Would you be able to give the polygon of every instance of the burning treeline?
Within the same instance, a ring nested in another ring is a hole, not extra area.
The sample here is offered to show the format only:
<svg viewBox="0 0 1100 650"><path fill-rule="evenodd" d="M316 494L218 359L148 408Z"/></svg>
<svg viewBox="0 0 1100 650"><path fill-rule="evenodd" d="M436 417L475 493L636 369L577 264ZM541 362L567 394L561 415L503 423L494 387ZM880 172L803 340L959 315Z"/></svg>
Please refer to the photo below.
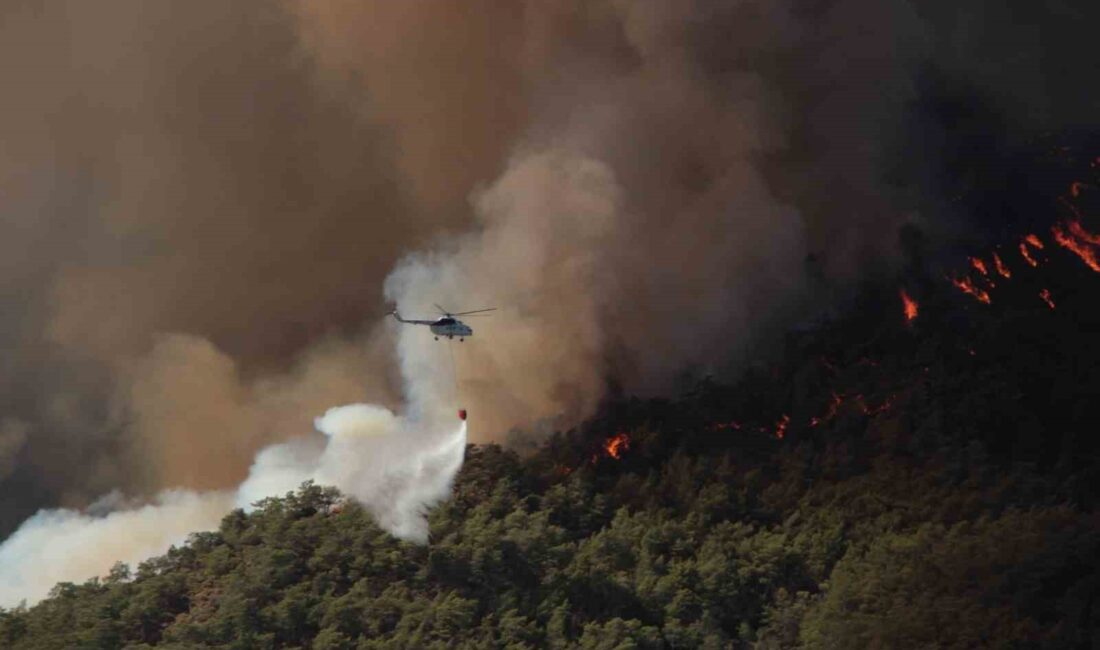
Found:
<svg viewBox="0 0 1100 650"><path fill-rule="evenodd" d="M1079 294L1100 280L1100 247L1100 236L1092 231L1083 203L1094 184L1074 181L1067 196L1059 197L1056 216L1045 230L1023 234L991 250L963 258L961 271L943 276L923 306L916 293L904 285L896 291L900 309L900 345L916 345L922 337L922 320L933 330L942 324L938 321L957 311L970 316L966 301L953 298L953 290L991 310L1000 306L1039 318L1057 308L1056 291ZM712 436L750 438L777 443L823 431L864 421L869 426L890 426L889 421L902 416L914 395L914 386L882 375L881 364L870 351L845 360L820 354L811 364L820 381L808 392L817 394L800 400L772 403L771 408L746 408L701 422L701 430ZM587 465L624 460L631 453L645 453L644 425L638 432L622 431L606 437L595 436L593 451ZM958 358L978 362L984 348L981 319L973 320L970 334L950 344ZM889 329L891 321L898 322L888 308L866 317ZM934 370L930 365L911 368L916 377L927 379ZM773 379L784 374L777 367L760 376ZM562 465L565 474L573 469ZM1051 265L1056 256L1060 264Z"/></svg>
<svg viewBox="0 0 1100 650"><path fill-rule="evenodd" d="M1100 236L1087 229L1082 223L1087 219L1077 202L1094 185L1076 180L1070 185L1067 196L1058 196L1058 204L1065 214L1049 227L1049 239L1045 240L1037 233L1028 233L1020 237L1014 248L1023 266L1015 272L1018 278L1022 271L1039 269L1049 257L1052 243L1072 254L1091 271L1100 273ZM948 277L949 281L963 293L986 305L992 304L994 292L997 288L1013 278L1012 266L1007 255L1002 258L1002 249L994 249L988 253L988 258L981 256L973 256L968 259L971 270L968 274ZM1051 309L1057 308L1051 290L1047 287L1043 287L1036 292L1036 296ZM907 302L904 309L908 318L910 308ZM1041 273L1034 271L1034 277L1040 277Z"/></svg>

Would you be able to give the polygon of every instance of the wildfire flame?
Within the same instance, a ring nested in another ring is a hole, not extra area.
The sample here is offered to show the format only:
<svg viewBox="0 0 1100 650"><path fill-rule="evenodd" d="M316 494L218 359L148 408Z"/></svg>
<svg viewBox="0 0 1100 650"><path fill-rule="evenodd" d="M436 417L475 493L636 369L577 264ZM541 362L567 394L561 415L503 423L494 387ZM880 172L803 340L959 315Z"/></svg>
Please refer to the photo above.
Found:
<svg viewBox="0 0 1100 650"><path fill-rule="evenodd" d="M1034 247L1041 250L1044 249L1044 245L1037 235L1033 234L1028 234L1024 239L1025 243Z"/></svg>
<svg viewBox="0 0 1100 650"><path fill-rule="evenodd" d="M984 261L980 258L974 257L970 257L969 260L972 267L984 276L989 277L988 269Z"/></svg>
<svg viewBox="0 0 1100 650"><path fill-rule="evenodd" d="M624 433L620 433L607 440L604 444L604 450L608 456L617 460L621 459L623 453L629 449L629 437Z"/></svg>
<svg viewBox="0 0 1100 650"><path fill-rule="evenodd" d="M1030 266L1034 267L1038 267L1038 262L1030 253L1028 249L1028 245L1025 240L1020 242L1019 246L1019 250L1021 255Z"/></svg>
<svg viewBox="0 0 1100 650"><path fill-rule="evenodd" d="M1011 273L998 254L995 251L992 256L996 270L1003 277L1007 279L1011 278Z"/></svg>
<svg viewBox="0 0 1100 650"><path fill-rule="evenodd" d="M775 435L776 438L781 440L785 437L786 431L790 421L789 415L784 414L776 424Z"/></svg>
<svg viewBox="0 0 1100 650"><path fill-rule="evenodd" d="M810 426L815 427L822 423L830 420L834 417L843 401L843 398L834 392L832 395L832 400L825 414L821 417L812 417L810 421Z"/></svg>
<svg viewBox="0 0 1100 650"><path fill-rule="evenodd" d="M1083 188L1088 186L1086 183L1081 182L1073 182L1070 187L1070 191L1073 198L1078 198Z"/></svg>
<svg viewBox="0 0 1100 650"><path fill-rule="evenodd" d="M965 293L985 304L991 304L991 299L988 293L973 284L969 277L965 277L961 279L950 278L950 281L958 288Z"/></svg>
<svg viewBox="0 0 1100 650"><path fill-rule="evenodd" d="M917 318L919 305L918 303L911 298L904 289L899 290L900 297L903 303L903 308L906 319L911 322Z"/></svg>
<svg viewBox="0 0 1100 650"><path fill-rule="evenodd" d="M1087 232L1077 222L1071 222L1070 229L1068 233L1057 225L1052 228L1052 233L1057 243L1075 254L1088 266L1095 272L1100 272L1100 263L1095 250L1089 245L1097 241L1097 236Z"/></svg>
<svg viewBox="0 0 1100 650"><path fill-rule="evenodd" d="M1044 288L1039 294L1040 297L1052 310L1055 309L1055 304L1048 289Z"/></svg>
<svg viewBox="0 0 1100 650"><path fill-rule="evenodd" d="M1078 221L1070 221L1068 225L1070 233L1075 237L1083 240L1091 244L1100 245L1100 236L1089 232L1084 229Z"/></svg>

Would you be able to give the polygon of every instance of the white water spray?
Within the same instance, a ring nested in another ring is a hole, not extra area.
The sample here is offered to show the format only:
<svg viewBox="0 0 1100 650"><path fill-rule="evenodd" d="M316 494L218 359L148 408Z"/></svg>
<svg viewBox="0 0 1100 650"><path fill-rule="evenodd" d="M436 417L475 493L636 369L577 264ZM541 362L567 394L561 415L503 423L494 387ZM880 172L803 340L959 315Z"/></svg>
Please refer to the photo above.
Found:
<svg viewBox="0 0 1100 650"><path fill-rule="evenodd" d="M419 543L428 542L427 510L446 499L464 456L468 428L453 415L453 388L447 374L438 372L439 349L428 346L413 332L402 332L399 348L407 391L407 413L400 415L378 405L355 404L331 408L314 422L325 439L303 437L265 448L256 455L247 479L233 492L164 491L147 505L113 511L102 517L67 509L40 510L0 546L0 607L37 602L59 581L81 582L92 577L106 575L115 562L137 563L185 541L191 532L215 529L223 516L234 507L249 509L257 500L293 491L305 480L333 486L362 503L381 526L399 538Z"/></svg>

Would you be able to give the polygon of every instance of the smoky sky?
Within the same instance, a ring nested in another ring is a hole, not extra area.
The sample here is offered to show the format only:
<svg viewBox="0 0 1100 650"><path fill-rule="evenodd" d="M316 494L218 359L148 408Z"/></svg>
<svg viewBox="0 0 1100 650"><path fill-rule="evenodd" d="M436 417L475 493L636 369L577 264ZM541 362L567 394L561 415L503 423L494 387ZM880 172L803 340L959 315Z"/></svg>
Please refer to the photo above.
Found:
<svg viewBox="0 0 1100 650"><path fill-rule="evenodd" d="M611 381L633 391L660 392L683 370L728 370L772 333L834 300L863 275L896 264L898 227L907 223L946 233L966 228L946 205L962 159L995 166L970 146L979 137L1009 146L1045 132L1092 127L1099 111L1096 56L1086 53L1095 12L1082 3L931 2L820 0L523 2L350 0L261 2L15 0L0 8L0 133L0 297L0 533L43 505L82 505L114 489L137 495L172 487L219 489L239 484L259 447L311 430L312 419L333 405L367 400L398 407L401 393L393 362L394 325L380 323L387 297L407 309L501 307L460 354L464 399L485 418L481 438L546 420L563 425L586 415Z"/></svg>

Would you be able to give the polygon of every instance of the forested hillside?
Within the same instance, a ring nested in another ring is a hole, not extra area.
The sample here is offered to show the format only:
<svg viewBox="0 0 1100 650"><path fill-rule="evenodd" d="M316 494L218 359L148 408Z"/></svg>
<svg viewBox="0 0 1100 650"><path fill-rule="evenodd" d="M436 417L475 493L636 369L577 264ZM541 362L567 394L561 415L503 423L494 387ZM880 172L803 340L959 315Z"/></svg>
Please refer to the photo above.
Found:
<svg viewBox="0 0 1100 650"><path fill-rule="evenodd" d="M253 513L234 512L213 532L200 533L166 555L81 585L61 584L37 606L0 613L0 646L13 648L218 647L247 648L624 648L1095 647L1100 641L1100 526L1095 509L1100 465L1097 461L1100 277L1086 256L1042 230L1031 244L1022 234L966 259L948 277L923 270L918 236L909 232L910 268L867 287L842 315L801 329L732 384L703 379L674 400L613 398L585 426L556 435L525 457L495 446L471 446L449 502L430 513L431 541L426 547L396 541L332 489L307 484L294 494L266 500Z"/></svg>

